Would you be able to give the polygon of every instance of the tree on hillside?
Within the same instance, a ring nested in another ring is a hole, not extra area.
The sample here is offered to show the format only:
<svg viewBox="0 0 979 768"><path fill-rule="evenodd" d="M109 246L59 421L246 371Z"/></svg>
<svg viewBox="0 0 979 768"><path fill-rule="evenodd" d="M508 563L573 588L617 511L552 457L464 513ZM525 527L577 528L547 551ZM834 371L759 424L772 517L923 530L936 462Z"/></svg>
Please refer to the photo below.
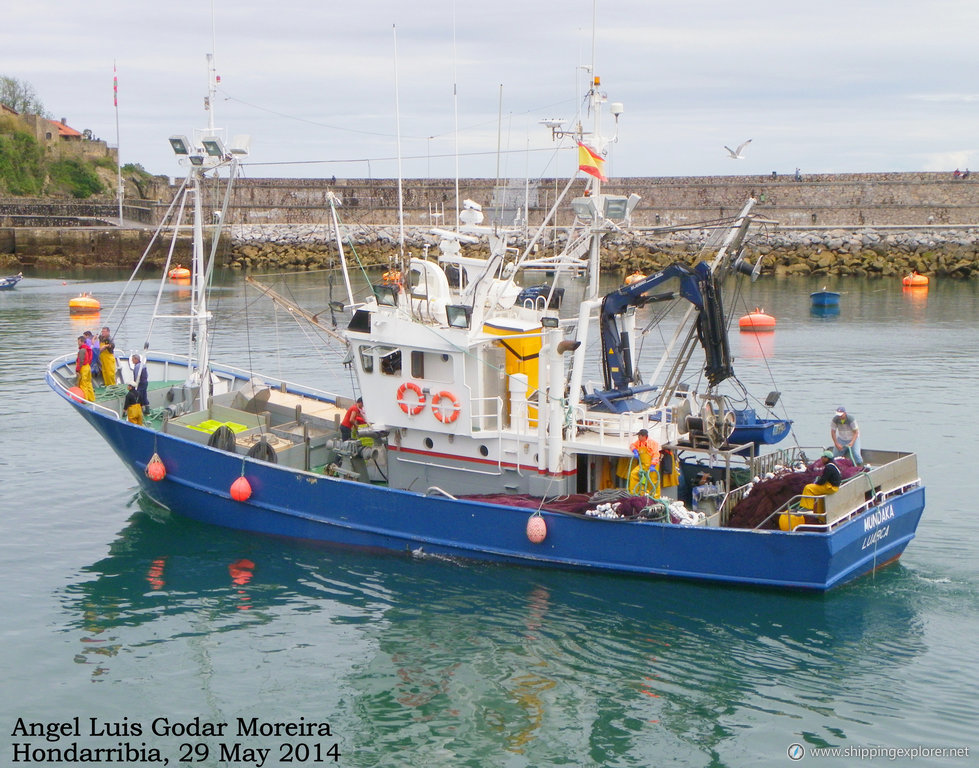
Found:
<svg viewBox="0 0 979 768"><path fill-rule="evenodd" d="M0 103L21 114L35 114L47 117L46 110L30 83L6 76L0 76Z"/></svg>

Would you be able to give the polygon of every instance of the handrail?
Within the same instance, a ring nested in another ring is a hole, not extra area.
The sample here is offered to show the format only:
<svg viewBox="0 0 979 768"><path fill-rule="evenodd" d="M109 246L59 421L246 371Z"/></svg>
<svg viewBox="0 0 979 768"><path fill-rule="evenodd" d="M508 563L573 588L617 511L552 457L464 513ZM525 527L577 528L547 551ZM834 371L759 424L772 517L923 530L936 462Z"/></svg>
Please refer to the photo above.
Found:
<svg viewBox="0 0 979 768"><path fill-rule="evenodd" d="M433 495L436 493L440 494L452 500L457 500L457 497L453 495L441 488L437 486L430 486L426 491L424 495L427 497Z"/></svg>
<svg viewBox="0 0 979 768"><path fill-rule="evenodd" d="M115 411L92 401L80 400L72 395L62 379L60 374L56 373L57 368L64 367L69 363L74 356L69 354L61 358L57 358L49 363L47 374L47 379L50 385L64 397L71 402L95 410L102 411L106 414L117 420L123 419L121 415Z"/></svg>

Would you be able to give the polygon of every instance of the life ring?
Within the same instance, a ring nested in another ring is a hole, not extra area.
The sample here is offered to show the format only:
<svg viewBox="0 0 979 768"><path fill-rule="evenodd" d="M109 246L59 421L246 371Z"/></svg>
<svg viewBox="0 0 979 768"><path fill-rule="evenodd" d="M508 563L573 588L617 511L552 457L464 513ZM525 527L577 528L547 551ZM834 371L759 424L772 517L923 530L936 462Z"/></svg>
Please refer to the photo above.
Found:
<svg viewBox="0 0 979 768"><path fill-rule="evenodd" d="M458 417L461 411L461 407L457 398L451 393L447 391L441 391L434 396L432 402L432 409L433 413L438 420L445 424L449 424L455 421ZM452 408L446 412L442 411L441 402L444 398L451 401Z"/></svg>
<svg viewBox="0 0 979 768"><path fill-rule="evenodd" d="M426 398L421 388L415 382L405 381L399 388L397 392L396 400L402 411L411 416L417 415L423 410L426 403ZM403 399L407 390L413 391L417 397L417 402L413 405L411 405Z"/></svg>

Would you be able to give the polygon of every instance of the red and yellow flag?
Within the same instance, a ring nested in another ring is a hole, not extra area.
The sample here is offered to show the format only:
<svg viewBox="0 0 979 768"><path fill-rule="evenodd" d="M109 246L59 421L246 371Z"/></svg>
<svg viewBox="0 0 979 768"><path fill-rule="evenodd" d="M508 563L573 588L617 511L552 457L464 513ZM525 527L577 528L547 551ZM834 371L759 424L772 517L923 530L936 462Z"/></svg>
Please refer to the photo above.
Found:
<svg viewBox="0 0 979 768"><path fill-rule="evenodd" d="M577 142L579 151L579 170L595 177L602 181L609 181L604 174L604 158L588 146L581 142Z"/></svg>

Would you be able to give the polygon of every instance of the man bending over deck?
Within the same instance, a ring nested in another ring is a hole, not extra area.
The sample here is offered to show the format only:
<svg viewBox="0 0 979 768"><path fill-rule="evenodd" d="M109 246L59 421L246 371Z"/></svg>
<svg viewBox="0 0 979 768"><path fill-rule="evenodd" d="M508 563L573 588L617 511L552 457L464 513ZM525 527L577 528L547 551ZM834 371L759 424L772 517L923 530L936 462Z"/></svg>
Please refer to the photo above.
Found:
<svg viewBox="0 0 979 768"><path fill-rule="evenodd" d="M640 489L645 495L659 495L659 489L658 468L660 457L659 445L648 437L648 430L640 429L637 434L637 439L630 446L636 465L631 471L629 483L629 493L635 496Z"/></svg>

